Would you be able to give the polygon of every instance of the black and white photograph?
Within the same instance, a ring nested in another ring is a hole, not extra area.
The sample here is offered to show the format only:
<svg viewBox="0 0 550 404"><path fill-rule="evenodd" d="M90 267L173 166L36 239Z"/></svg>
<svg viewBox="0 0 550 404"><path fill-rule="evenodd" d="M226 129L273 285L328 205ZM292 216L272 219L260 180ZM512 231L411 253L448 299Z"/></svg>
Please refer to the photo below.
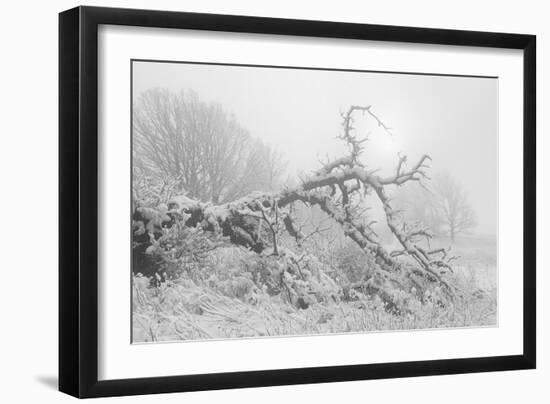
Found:
<svg viewBox="0 0 550 404"><path fill-rule="evenodd" d="M497 256L498 200L498 78L267 66L208 64L183 61L132 60L132 230L132 343L335 334L406 330L498 326L498 267Z"/></svg>
<svg viewBox="0 0 550 404"><path fill-rule="evenodd" d="M149 1L95 0L86 5L69 0L3 3L2 126L2 284L1 403L64 403L77 399L108 398L110 403L332 404L347 400L413 404L546 403L550 376L550 317L545 311L550 305L550 157L550 114L550 26L544 3L463 0L455 4L432 0L376 2L259 1L249 0Z"/></svg>

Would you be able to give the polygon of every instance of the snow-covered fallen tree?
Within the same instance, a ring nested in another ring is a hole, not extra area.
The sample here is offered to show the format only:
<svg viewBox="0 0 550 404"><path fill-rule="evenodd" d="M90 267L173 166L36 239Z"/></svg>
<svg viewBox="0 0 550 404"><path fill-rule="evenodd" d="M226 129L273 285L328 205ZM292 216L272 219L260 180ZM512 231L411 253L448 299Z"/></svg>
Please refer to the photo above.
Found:
<svg viewBox="0 0 550 404"><path fill-rule="evenodd" d="M412 294L423 298L428 290L438 290L441 300L451 300L460 293L447 277L452 270L451 263L454 258L444 249L429 249L430 233L428 229L402 222L398 211L393 208L387 189L392 186L400 186L408 182L428 180L427 170L430 157L425 155L408 168L406 156L399 156L393 175L381 176L378 170L368 168L360 160L367 138L359 138L353 126L354 114L361 113L375 120L377 124L387 130L386 126L371 110L370 106L351 106L342 117L343 132L339 137L347 145L349 153L345 156L323 164L321 168L302 180L299 185L276 193L264 192L254 192L237 200L219 205L197 201L183 195L177 196L154 208L136 205L133 215L134 221L134 242L140 249L139 253L147 254L165 229L176 225L191 229L198 229L216 240L212 248L223 242L243 247L257 254L279 257L287 263L289 273L294 265L299 266L299 256L288 249L280 246L279 240L282 233L289 235L299 244L304 237L293 214L292 205L302 204L308 207L317 207L338 225L346 236L352 240L367 254L374 257L377 267L372 277L352 286L379 296L393 308L399 310L395 302L399 300L396 294ZM367 207L367 195L374 196L374 200L382 207L385 217L385 224L400 247L394 251L387 250L363 212Z"/></svg>

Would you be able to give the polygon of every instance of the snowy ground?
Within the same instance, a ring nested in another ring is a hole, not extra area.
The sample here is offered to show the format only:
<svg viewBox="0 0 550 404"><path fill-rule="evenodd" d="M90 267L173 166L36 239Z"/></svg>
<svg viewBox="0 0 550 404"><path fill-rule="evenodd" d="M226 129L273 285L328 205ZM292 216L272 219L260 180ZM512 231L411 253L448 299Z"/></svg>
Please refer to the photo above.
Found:
<svg viewBox="0 0 550 404"><path fill-rule="evenodd" d="M298 309L282 300L280 296L272 296L250 287L249 281L238 273L226 281L207 282L185 279L165 283L158 287L150 287L147 279L134 277L133 300L133 342L259 337L414 329L484 326L495 325L497 316L497 285L496 240L490 237L460 237L454 243L452 251L460 256L455 263L455 278L466 291L474 292L480 288L486 292L481 296L470 296L445 308L429 303L411 302L411 313L399 315L387 313L379 299L360 298L354 301L327 302L314 304L305 309ZM449 240L435 240L434 244L448 245Z"/></svg>

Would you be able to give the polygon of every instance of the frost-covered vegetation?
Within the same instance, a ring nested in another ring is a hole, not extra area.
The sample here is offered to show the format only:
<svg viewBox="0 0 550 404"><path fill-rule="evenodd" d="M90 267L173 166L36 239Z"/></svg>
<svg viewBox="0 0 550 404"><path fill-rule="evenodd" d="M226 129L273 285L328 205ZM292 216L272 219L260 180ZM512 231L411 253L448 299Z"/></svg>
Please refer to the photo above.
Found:
<svg viewBox="0 0 550 404"><path fill-rule="evenodd" d="M456 279L469 294L464 298L443 307L429 298L423 300L402 296L410 312L397 314L389 311L378 295L370 296L366 293L348 288L350 284L366 275L369 271L362 252L351 245L334 248L334 263L318 263L320 271L331 278L325 285L318 284L318 293L324 293L324 299L317 299L306 308L292 305L277 279L280 270L276 261L268 257L256 256L244 250L230 247L216 250L199 265L188 265L180 276L152 287L150 280L140 275L134 276L133 291L133 342L142 342L220 338L249 337L335 333L479 326L496 324L497 306L494 278L495 265L486 257L492 254L490 250L468 246L469 254L459 263L460 269ZM485 285L484 294L476 294L480 289L480 285Z"/></svg>
<svg viewBox="0 0 550 404"><path fill-rule="evenodd" d="M282 183L282 158L268 145L257 141L218 105L202 103L193 93L176 95L158 90L146 93L135 107L134 130L135 140L133 178L133 342L315 334L495 325L497 317L495 239L464 236L476 220L455 180L436 183L439 197L430 204L407 204L420 198L406 198L406 192L421 183L424 189L430 190L429 155L409 167L405 156L399 156L392 174L384 176L361 160L367 137L358 135L353 125L356 113L387 131L385 124L368 107L352 106L342 117L341 139L348 147L348 155L321 163L319 168L293 185ZM377 205L382 215L375 220L369 210Z"/></svg>

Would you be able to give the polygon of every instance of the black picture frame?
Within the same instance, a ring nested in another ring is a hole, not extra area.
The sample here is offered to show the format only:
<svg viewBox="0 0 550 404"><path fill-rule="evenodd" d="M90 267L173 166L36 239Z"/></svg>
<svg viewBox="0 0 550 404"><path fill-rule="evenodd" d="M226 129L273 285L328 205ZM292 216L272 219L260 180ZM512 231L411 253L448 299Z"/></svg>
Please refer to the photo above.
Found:
<svg viewBox="0 0 550 404"><path fill-rule="evenodd" d="M525 369L534 369L536 365L536 71L536 36L527 35L403 27L285 19L144 10L78 7L59 14L59 353L59 390L77 397L96 397L314 383ZM303 368L212 374L203 374L98 381L98 85L98 28L99 24L200 30L399 42L518 49L523 50L524 71L523 108L524 176L523 201L524 205L523 264L523 351L522 355L325 367Z"/></svg>

